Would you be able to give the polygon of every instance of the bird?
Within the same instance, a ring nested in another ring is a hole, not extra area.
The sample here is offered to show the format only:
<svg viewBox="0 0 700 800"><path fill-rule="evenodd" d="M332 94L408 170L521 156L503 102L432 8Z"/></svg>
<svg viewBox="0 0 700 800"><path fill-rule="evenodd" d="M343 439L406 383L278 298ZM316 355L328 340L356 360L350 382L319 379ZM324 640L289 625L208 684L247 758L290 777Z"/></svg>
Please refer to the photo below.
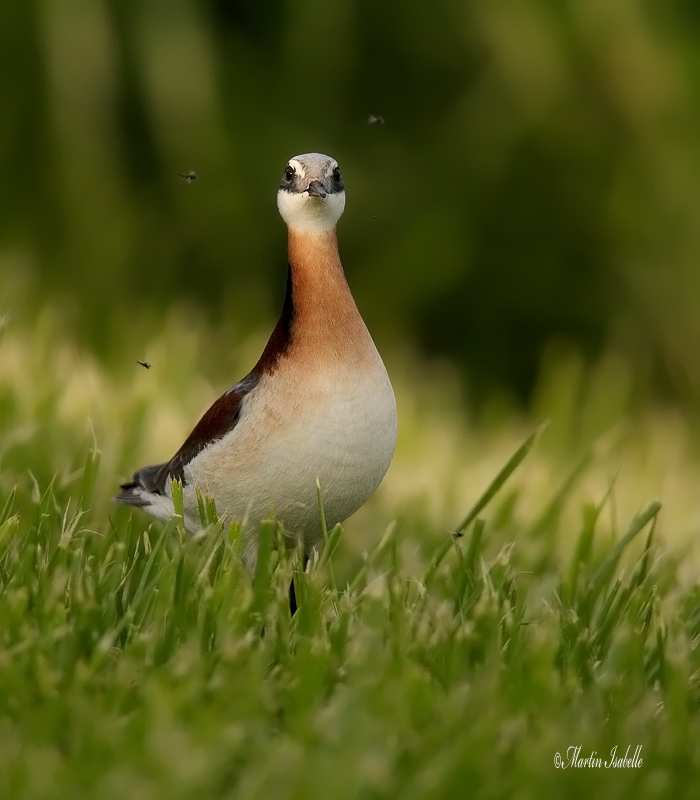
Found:
<svg viewBox="0 0 700 800"><path fill-rule="evenodd" d="M356 305L339 256L336 226L345 208L344 180L336 160L318 152L291 157L284 170L277 194L277 206L288 232L288 261L286 293L279 318L253 370L213 402L169 461L138 470L113 499L140 508L163 522L175 514L170 483L174 478L182 482L184 525L189 534L201 529L196 491L213 496L218 513L229 521L239 521L243 534L242 560L251 574L255 568L259 525L273 516L293 542L302 546L305 562L321 543L323 530L318 500L319 485L327 529L347 519L369 499L381 482L394 456L397 438L397 410L394 392L384 363ZM289 593L293 614L296 607L293 583Z"/></svg>

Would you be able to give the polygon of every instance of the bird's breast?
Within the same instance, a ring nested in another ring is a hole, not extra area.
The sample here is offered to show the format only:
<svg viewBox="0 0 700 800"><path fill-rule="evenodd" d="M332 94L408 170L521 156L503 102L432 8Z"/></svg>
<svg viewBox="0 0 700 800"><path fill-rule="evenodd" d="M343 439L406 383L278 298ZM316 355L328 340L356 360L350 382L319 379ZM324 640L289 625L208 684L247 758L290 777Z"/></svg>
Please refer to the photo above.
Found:
<svg viewBox="0 0 700 800"><path fill-rule="evenodd" d="M272 512L288 529L314 541L320 532L316 485L318 478L328 525L347 519L374 493L389 466L396 446L397 420L394 394L384 366L372 345L363 359L319 361L318 354L306 364L300 360L283 364L272 374L263 376L256 387L243 401L239 423L227 436L202 451L190 465L190 476L201 488L214 496L220 513L256 525Z"/></svg>

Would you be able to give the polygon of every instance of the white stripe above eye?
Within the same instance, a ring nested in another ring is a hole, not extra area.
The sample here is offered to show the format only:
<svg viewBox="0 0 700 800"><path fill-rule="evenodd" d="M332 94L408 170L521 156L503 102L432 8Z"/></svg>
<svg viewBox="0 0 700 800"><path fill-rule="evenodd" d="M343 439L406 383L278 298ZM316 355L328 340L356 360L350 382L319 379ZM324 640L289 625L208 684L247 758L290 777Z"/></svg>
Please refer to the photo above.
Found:
<svg viewBox="0 0 700 800"><path fill-rule="evenodd" d="M303 179L305 176L305 169L299 161L295 159L291 159L289 162L289 166L293 167L297 175Z"/></svg>

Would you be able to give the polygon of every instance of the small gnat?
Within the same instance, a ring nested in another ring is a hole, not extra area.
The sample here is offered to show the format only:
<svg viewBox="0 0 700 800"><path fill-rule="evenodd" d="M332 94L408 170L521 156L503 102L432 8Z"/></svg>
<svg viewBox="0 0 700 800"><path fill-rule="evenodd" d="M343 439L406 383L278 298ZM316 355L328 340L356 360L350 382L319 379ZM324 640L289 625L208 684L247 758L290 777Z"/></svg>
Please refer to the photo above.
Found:
<svg viewBox="0 0 700 800"><path fill-rule="evenodd" d="M150 369L152 365L151 364L150 362L139 360L137 360L136 363L146 369Z"/></svg>
<svg viewBox="0 0 700 800"><path fill-rule="evenodd" d="M370 114L368 117L367 122L368 125L385 125L385 120L382 116L378 116Z"/></svg>
<svg viewBox="0 0 700 800"><path fill-rule="evenodd" d="M187 183L191 183L198 178L196 171L190 170L185 173L179 173L179 177Z"/></svg>

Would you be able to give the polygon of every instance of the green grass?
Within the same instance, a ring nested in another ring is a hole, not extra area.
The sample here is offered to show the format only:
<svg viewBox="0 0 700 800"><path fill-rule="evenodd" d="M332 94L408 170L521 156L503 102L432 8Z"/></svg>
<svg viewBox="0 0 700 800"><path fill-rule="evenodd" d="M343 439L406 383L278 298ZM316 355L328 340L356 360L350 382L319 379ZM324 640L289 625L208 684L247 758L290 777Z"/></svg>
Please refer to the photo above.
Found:
<svg viewBox="0 0 700 800"><path fill-rule="evenodd" d="M674 423L666 418L638 422L632 434L565 458L557 454L557 408L547 431L513 419L474 431L451 409L449 382L428 396L408 390L411 365L395 366L402 430L397 460L377 498L344 529L326 531L327 549L302 572L298 553L278 547L274 523L262 527L257 572L249 577L240 563L238 529L218 522L214 505L202 497L203 533L189 539L176 517L165 527L110 502L111 493L128 471L167 452L214 391L186 376L198 375L195 332L154 340L147 354L155 366L148 372L118 364L106 372L60 338L49 324L31 335L7 331L0 349L0 798L280 798L589 797L594 792L617 797L696 797L700 781L700 593L685 511L694 489L673 488L667 509L645 492L648 467L638 453L659 453L674 440ZM642 767L630 769L554 768L554 755L580 744L582 757L641 747ZM294 576L300 612L289 618L287 590ZM697 467L689 457L681 462L689 485ZM669 461L656 468L675 474ZM170 423L159 433L157 418Z"/></svg>

